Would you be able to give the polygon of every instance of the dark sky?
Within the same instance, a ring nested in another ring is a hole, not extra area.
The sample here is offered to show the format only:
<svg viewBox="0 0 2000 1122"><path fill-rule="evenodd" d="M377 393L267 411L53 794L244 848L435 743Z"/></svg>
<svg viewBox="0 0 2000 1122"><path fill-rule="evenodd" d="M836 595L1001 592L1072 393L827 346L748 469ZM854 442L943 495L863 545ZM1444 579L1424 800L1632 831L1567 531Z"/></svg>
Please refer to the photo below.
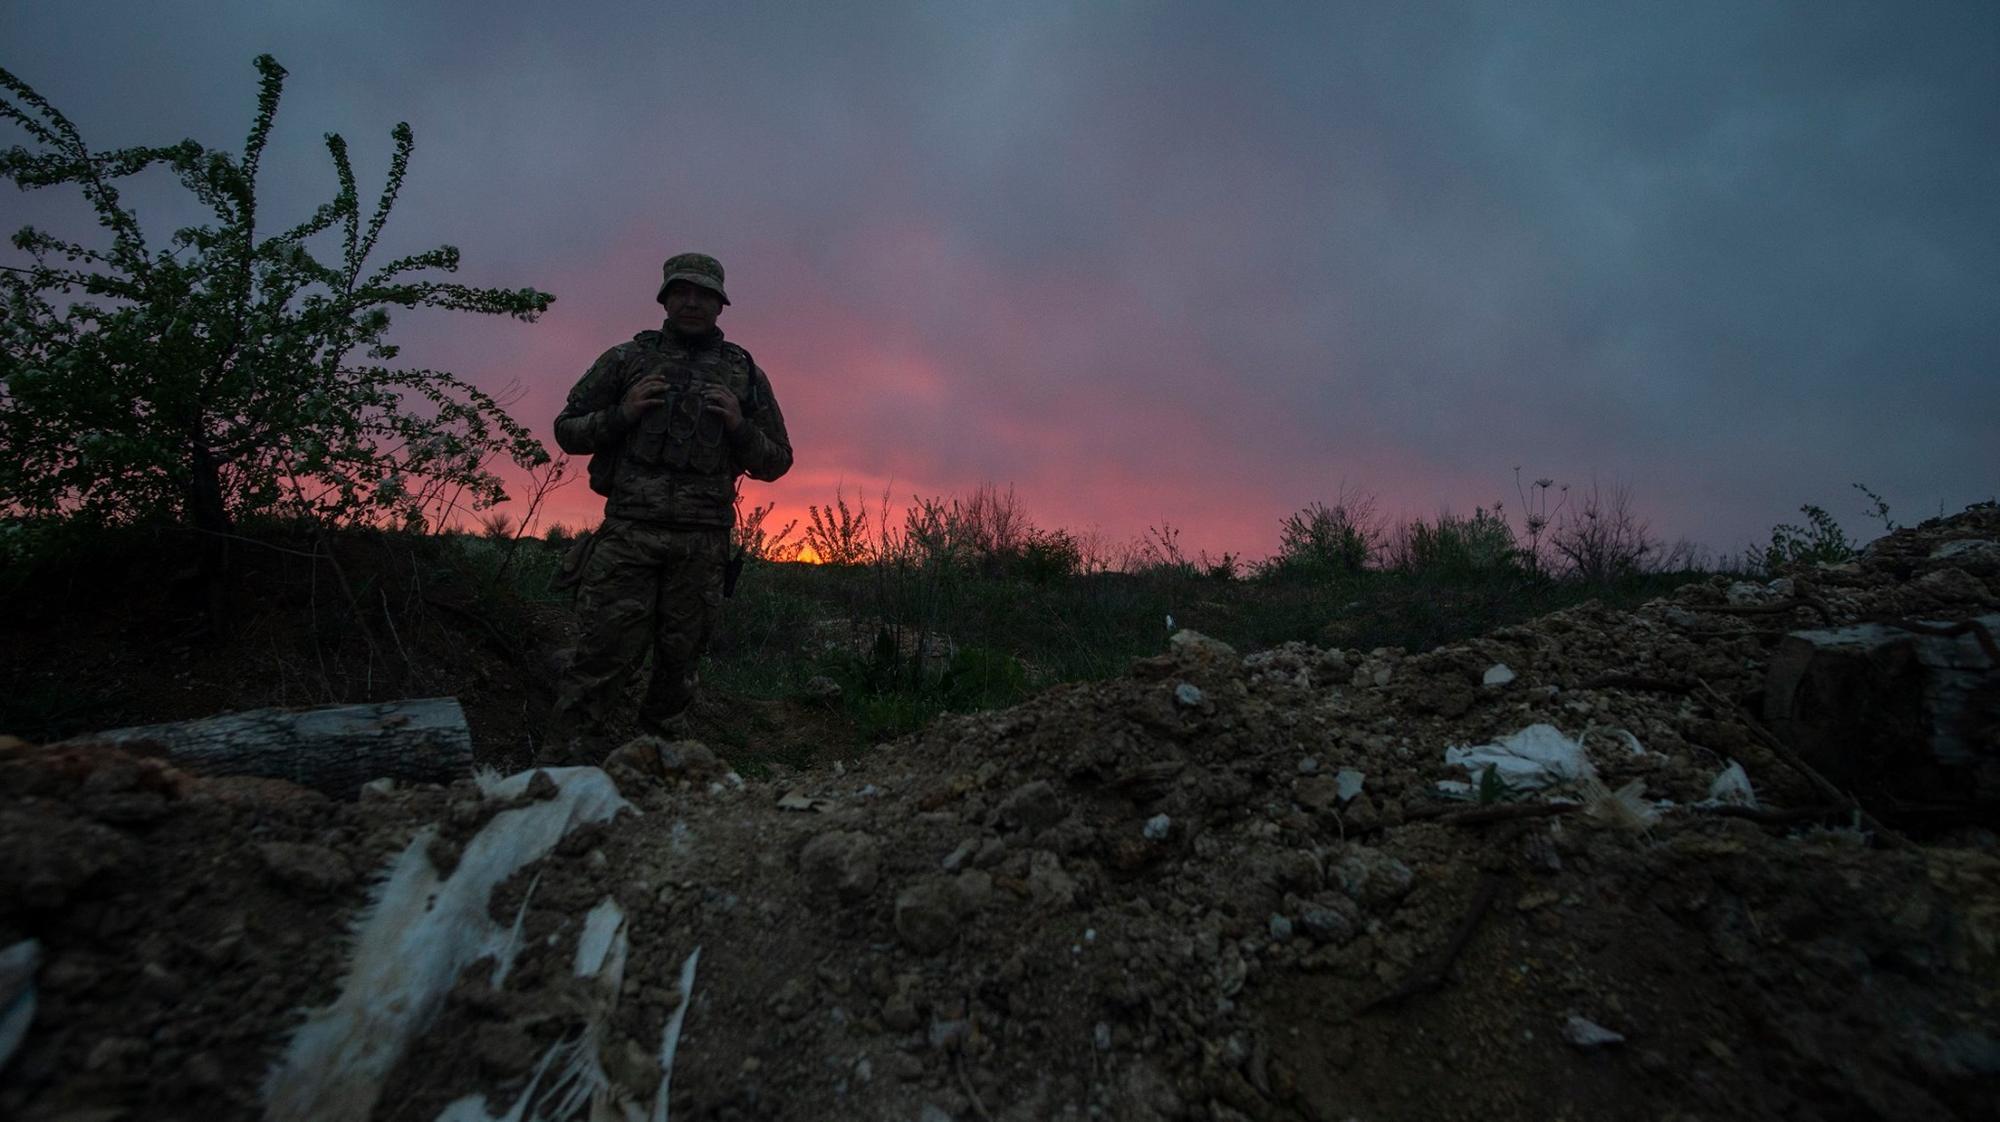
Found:
<svg viewBox="0 0 2000 1122"><path fill-rule="evenodd" d="M659 260L684 248L716 253L730 270L725 328L769 370L799 450L793 475L755 493L790 513L846 487L903 498L1011 482L1040 521L1126 540L1166 518L1192 549L1270 552L1283 514L1346 488L1375 493L1391 515L1517 501L1513 474L1629 486L1656 533L1734 552L1812 501L1865 533L1856 480L1876 488L1906 522L1994 495L2000 466L2000 3L1968 3L1000 4L0 3L0 62L50 97L97 146L180 139L238 148L254 102L253 55L269 50L292 72L265 178L278 211L302 213L334 190L320 134L345 133L366 181L381 174L395 121L415 127L417 156L385 250L458 244L470 282L551 289L560 300L539 325L437 316L405 324L406 357L518 391L516 413L544 434L568 387L605 346L655 325ZM75 203L42 195L0 196L0 227L32 221L78 231ZM142 218L160 235L192 215L141 185ZM581 517L591 496L575 487L562 512Z"/></svg>

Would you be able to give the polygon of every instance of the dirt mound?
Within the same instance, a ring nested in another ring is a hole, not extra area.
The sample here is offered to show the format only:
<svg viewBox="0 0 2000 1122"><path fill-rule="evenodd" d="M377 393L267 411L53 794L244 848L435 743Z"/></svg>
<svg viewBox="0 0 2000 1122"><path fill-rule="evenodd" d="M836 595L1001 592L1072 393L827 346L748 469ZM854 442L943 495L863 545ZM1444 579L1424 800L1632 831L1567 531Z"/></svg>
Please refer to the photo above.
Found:
<svg viewBox="0 0 2000 1122"><path fill-rule="evenodd" d="M1969 620L2000 598L2000 513L1987 506L1883 540L1856 562L1765 585L1717 579L1627 614L1586 606L1424 655L1290 646L1243 656L1189 633L1118 681L1054 689L1013 710L954 718L850 765L745 783L689 745L636 744L612 770L637 812L576 829L494 891L481 922L516 931L500 969L465 969L382 1086L374 1117L429 1121L477 1091L501 1113L589 1028L591 1061L636 1103L654 1096L663 1030L684 1015L670 1094L674 1116L706 1118L1105 1118L1982 1117L2000 1089L2000 856L1990 830L1836 799L1755 718L1771 648L1789 630L1895 618ZM370 877L413 843L441 877L501 813L556 791L546 778L511 796L473 782L339 805L280 786L194 779L125 753L54 754L17 745L0 754L0 850L28 855L1 874L0 946L32 936L44 950L33 1029L4 1072L0 1114L31 1119L116 1107L147 1117L248 1117L303 1010L333 1000ZM608 997L581 965L605 914L628 945ZM680 971L699 945L698 973L683 993Z"/></svg>

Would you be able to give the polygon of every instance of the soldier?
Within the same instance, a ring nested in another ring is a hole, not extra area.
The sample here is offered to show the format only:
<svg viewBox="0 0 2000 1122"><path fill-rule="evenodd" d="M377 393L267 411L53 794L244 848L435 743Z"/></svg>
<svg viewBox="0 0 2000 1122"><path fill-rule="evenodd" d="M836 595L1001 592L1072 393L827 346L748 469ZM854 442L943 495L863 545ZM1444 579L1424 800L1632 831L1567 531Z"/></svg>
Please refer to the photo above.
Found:
<svg viewBox="0 0 2000 1122"><path fill-rule="evenodd" d="M722 265L708 254L684 253L667 259L657 297L667 315L661 331L647 331L604 352L572 390L554 425L557 442L566 453L590 454L589 485L607 498L605 516L582 563L577 603L580 631L575 655L560 682L552 754L593 763L603 755L611 715L623 686L650 643L654 664L637 720L642 731L670 737L685 733L685 713L696 693L699 660L719 622L738 475L773 482L791 468L793 455L783 419L765 373L742 346L725 341L716 321L727 299Z"/></svg>

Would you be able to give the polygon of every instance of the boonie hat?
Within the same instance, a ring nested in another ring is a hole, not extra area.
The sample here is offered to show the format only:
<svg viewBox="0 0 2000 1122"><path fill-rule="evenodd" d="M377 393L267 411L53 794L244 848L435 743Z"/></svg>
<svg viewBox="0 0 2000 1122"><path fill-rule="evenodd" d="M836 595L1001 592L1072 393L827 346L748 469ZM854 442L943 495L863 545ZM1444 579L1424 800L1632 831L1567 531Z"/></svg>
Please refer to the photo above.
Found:
<svg viewBox="0 0 2000 1122"><path fill-rule="evenodd" d="M656 302L664 303L667 287L675 281L685 281L713 291L720 296L726 306L730 301L723 286L724 270L719 261L710 255L698 253L682 253L668 258L663 264L663 280L656 297Z"/></svg>

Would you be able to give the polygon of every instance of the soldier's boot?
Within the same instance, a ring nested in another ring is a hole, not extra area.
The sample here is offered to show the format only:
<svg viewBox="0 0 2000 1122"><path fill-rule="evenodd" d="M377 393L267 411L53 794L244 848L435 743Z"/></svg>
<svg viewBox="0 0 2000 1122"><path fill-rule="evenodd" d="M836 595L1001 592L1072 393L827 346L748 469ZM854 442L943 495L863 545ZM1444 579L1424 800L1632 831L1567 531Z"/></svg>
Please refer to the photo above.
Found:
<svg viewBox="0 0 2000 1122"><path fill-rule="evenodd" d="M610 751L609 737L599 723L560 706L548 726L541 746L537 750L536 761L539 766L599 766Z"/></svg>

